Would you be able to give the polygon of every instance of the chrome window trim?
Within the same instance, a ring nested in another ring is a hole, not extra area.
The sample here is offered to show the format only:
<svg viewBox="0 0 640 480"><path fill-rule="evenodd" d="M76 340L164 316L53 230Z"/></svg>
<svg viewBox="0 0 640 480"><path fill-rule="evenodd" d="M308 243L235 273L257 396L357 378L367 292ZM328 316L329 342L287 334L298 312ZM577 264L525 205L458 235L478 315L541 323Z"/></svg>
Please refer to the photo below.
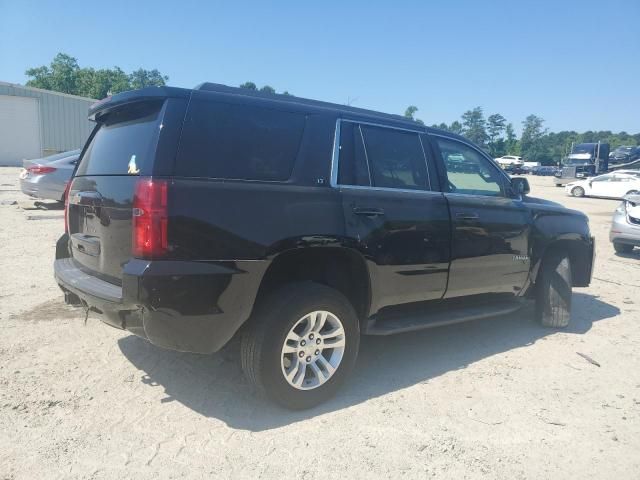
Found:
<svg viewBox="0 0 640 480"><path fill-rule="evenodd" d="M365 159L367 167L369 182L369 187L373 187L373 183L371 173L367 149L362 130L360 124L357 124L360 135L361 140L365 156ZM354 149L354 158L355 156L355 147Z"/></svg>
<svg viewBox="0 0 640 480"><path fill-rule="evenodd" d="M443 192L433 190L432 187L427 157L422 140L421 135L427 133L423 130L419 129L411 129L364 121L338 118L336 124L330 174L330 187L341 189L343 188L364 190L415 193L434 193L439 194ZM427 178L428 186L420 189L406 189L383 187L376 187L372 185L372 179L368 156L361 125L366 125L376 127L408 132L417 134L423 154ZM340 148L340 134L342 122L346 122L356 124L360 133L366 160L370 186L366 186L342 184L338 183L339 158Z"/></svg>
<svg viewBox="0 0 640 480"><path fill-rule="evenodd" d="M413 133L419 133L417 134L426 133L422 130L418 129L411 129L407 128L388 125L370 122L348 119L340 119L341 121L359 124L360 125L365 125L389 129L405 131Z"/></svg>
<svg viewBox="0 0 640 480"><path fill-rule="evenodd" d="M358 190L382 191L383 192L397 192L419 194L424 194L437 195L439 196L443 194L443 192L436 190L412 189L404 189L384 187L361 186L353 185L346 185L341 184L334 186L339 190L351 189ZM506 198L504 197L495 197L498 198Z"/></svg>
<svg viewBox="0 0 640 480"><path fill-rule="evenodd" d="M423 144L421 135L418 135L418 137L421 147L423 153L423 157L425 161L425 164L427 175L428 188L431 192L432 188L432 185L430 175L428 162L427 158L426 151Z"/></svg>
<svg viewBox="0 0 640 480"><path fill-rule="evenodd" d="M341 119L337 119L335 128L334 139L333 151L332 155L330 177L330 186L336 186L338 174L337 161L340 145L340 133Z"/></svg>

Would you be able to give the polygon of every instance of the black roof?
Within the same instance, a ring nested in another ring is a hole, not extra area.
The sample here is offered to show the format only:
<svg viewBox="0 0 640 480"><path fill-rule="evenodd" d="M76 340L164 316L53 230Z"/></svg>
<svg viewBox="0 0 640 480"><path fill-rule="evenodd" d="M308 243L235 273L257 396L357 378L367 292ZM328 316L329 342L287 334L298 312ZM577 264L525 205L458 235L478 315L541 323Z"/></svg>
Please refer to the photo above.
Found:
<svg viewBox="0 0 640 480"><path fill-rule="evenodd" d="M398 126L402 125L412 129L425 131L463 139L463 137L450 132L422 125L401 115L384 113L366 109L299 97L291 95L277 94L207 82L205 82L192 89L165 86L159 87L152 87L119 93L95 103L89 108L89 118L94 119L101 114L116 106L146 99L150 100L171 97L186 98L190 97L193 91L210 92L218 94L225 94L256 98L309 107L311 109L336 111L337 113L364 117L372 121L378 119L386 122L392 122Z"/></svg>
<svg viewBox="0 0 640 480"><path fill-rule="evenodd" d="M205 82L195 87L195 90L246 96L280 101L286 103L301 105L323 109L372 117L378 117L410 125L414 128L421 125L412 120L400 115L384 113L366 109L332 103L328 102L282 94L276 94L243 88L233 87L215 83Z"/></svg>

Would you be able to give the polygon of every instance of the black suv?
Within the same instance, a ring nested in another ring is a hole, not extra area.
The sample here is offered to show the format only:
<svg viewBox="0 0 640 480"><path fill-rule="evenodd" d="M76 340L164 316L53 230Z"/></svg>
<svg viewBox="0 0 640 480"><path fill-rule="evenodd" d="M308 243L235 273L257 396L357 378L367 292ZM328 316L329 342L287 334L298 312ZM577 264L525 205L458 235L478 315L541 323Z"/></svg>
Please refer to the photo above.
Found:
<svg viewBox="0 0 640 480"><path fill-rule="evenodd" d="M510 179L484 152L460 136L423 126L403 117L310 100L208 84L192 90L164 87L122 93L95 104L88 114L96 123L66 194L66 232L56 246L55 276L67 302L101 314L102 321L140 336L163 348L202 353L216 352L239 333L242 367L257 389L289 408L306 408L325 400L337 390L355 363L361 335L385 335L513 312L534 298L541 324L561 328L569 323L572 286L587 286L591 280L594 246L585 215L526 195L530 189L525 178Z"/></svg>

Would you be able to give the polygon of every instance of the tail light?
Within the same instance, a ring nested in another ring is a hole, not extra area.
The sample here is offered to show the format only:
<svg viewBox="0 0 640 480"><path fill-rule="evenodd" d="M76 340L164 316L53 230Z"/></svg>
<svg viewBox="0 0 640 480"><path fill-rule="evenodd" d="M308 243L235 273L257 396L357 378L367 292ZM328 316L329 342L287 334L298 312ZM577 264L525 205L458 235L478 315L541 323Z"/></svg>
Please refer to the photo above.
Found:
<svg viewBox="0 0 640 480"><path fill-rule="evenodd" d="M56 171L56 168L48 166L36 165L27 168L27 171L32 174L46 174L51 173Z"/></svg>
<svg viewBox="0 0 640 480"><path fill-rule="evenodd" d="M145 258L155 258L165 256L168 250L167 231L168 224L167 201L168 184L166 180L160 180L148 178L141 178L136 182L133 204L133 229L132 253L134 257Z"/></svg>
<svg viewBox="0 0 640 480"><path fill-rule="evenodd" d="M65 229L65 233L69 233L69 218L68 220L69 212L69 194L71 183L71 181L68 181L65 186L64 194L63 199L64 197L64 215Z"/></svg>

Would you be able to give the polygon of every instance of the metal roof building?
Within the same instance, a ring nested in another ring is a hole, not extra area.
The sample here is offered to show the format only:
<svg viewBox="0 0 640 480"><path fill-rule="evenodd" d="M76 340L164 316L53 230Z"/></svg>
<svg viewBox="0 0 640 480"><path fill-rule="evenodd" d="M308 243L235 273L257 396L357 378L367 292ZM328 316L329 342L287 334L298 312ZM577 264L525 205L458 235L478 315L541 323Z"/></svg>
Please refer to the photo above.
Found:
<svg viewBox="0 0 640 480"><path fill-rule="evenodd" d="M0 82L0 165L12 165L21 166L24 158L37 158L64 151L76 149L83 146L94 125L87 118L88 108L95 100L83 97L2 82Z"/></svg>

